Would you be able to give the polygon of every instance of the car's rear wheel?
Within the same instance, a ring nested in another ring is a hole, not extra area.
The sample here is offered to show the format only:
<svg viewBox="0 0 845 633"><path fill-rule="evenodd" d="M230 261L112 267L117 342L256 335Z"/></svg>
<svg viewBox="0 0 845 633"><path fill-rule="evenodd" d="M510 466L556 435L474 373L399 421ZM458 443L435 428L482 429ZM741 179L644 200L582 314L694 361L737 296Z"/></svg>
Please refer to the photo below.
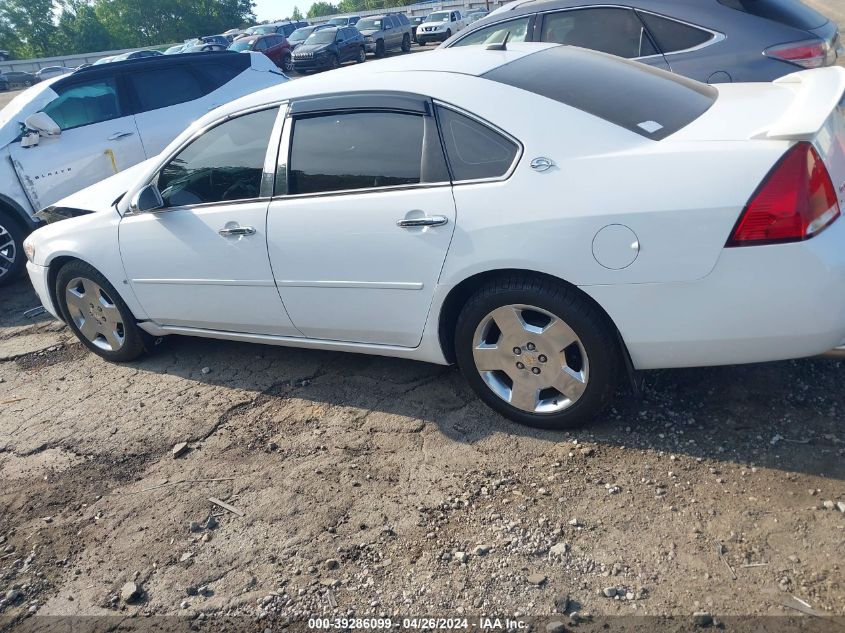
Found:
<svg viewBox="0 0 845 633"><path fill-rule="evenodd" d="M8 285L19 278L23 274L25 267L25 255L23 251L22 243L25 236L23 231L14 219L6 213L0 211L0 286Z"/></svg>
<svg viewBox="0 0 845 633"><path fill-rule="evenodd" d="M104 276L91 266L81 261L72 261L61 268L56 278L56 296L59 308L67 324L83 344L96 354L111 362L124 362L133 360L143 353L145 349L143 335L132 314L117 292Z"/></svg>
<svg viewBox="0 0 845 633"><path fill-rule="evenodd" d="M608 403L614 394L622 358L613 326L599 309L575 289L546 280L523 277L509 277L480 289L466 303L459 316L455 333L455 348L458 364L469 383L483 401L504 416L518 423L549 429L560 429L580 425L596 416Z"/></svg>
<svg viewBox="0 0 845 633"><path fill-rule="evenodd" d="M294 67L292 56L288 54L283 57L282 63L282 67L285 72L289 73L293 71Z"/></svg>
<svg viewBox="0 0 845 633"><path fill-rule="evenodd" d="M358 57L357 61L359 62L357 63L364 63L366 60L366 51L364 47L361 47L359 51Z"/></svg>
<svg viewBox="0 0 845 633"><path fill-rule="evenodd" d="M406 53L410 51L411 47L411 40L410 36L406 33L403 37L402 45L401 47L402 51Z"/></svg>
<svg viewBox="0 0 845 633"><path fill-rule="evenodd" d="M386 52L385 44L383 40L378 40L376 43L375 55L377 58L381 58L385 56Z"/></svg>

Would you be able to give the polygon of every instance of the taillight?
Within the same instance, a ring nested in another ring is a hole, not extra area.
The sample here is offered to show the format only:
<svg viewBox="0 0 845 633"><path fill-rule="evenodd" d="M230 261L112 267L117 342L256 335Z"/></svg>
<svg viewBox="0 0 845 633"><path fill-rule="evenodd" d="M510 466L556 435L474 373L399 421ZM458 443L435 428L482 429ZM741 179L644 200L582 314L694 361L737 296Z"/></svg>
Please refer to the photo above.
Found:
<svg viewBox="0 0 845 633"><path fill-rule="evenodd" d="M813 146L806 142L801 142L790 149L769 173L750 200L736 225L727 245L731 247L802 241L815 236L840 216L840 209L834 188L827 169Z"/></svg>
<svg viewBox="0 0 845 633"><path fill-rule="evenodd" d="M764 55L800 66L807 69L825 67L833 64L836 60L836 50L827 42L820 40L814 39L810 40L790 43L771 47L763 51Z"/></svg>

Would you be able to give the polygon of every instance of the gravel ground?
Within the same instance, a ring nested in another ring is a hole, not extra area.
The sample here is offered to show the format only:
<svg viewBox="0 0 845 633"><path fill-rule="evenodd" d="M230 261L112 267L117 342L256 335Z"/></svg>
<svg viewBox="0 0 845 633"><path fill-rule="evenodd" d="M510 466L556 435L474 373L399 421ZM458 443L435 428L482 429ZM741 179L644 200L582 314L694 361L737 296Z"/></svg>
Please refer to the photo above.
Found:
<svg viewBox="0 0 845 633"><path fill-rule="evenodd" d="M748 366L648 372L641 397L620 390L618 406L586 430L564 433L539 432L510 424L479 403L454 369L380 358L183 338L166 339L151 356L124 366L109 365L86 352L61 324L44 317L25 319L21 313L39 302L25 281L3 290L0 305L0 630L14 622L44 629L47 615L181 615L195 625L229 615L237 622L275 621L319 615L466 615L557 616L568 628L588 617L627 615L798 616L800 630L818 630L821 620L800 613L845 616L845 397L842 362L808 360ZM211 496L237 509L236 514L208 501ZM184 441L188 450L174 458L173 447Z"/></svg>

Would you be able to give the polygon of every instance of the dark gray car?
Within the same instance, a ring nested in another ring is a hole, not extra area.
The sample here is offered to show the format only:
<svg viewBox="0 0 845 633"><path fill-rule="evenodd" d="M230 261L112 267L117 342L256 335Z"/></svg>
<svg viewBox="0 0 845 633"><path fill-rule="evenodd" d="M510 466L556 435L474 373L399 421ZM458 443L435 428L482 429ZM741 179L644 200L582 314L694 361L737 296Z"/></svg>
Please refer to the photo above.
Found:
<svg viewBox="0 0 845 633"><path fill-rule="evenodd" d="M628 0L609 6L606 0L527 0L502 7L443 42L442 47L499 43L509 32L509 41L542 41L581 46L636 60L698 80L712 83L736 81L769 81L798 70L832 65L843 52L837 25L797 0Z"/></svg>

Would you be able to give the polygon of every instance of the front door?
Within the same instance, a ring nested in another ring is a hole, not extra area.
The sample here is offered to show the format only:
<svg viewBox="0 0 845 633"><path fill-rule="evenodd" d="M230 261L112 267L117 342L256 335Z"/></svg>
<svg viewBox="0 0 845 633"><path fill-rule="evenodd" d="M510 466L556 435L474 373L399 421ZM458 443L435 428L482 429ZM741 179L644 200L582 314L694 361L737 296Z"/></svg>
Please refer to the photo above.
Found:
<svg viewBox="0 0 845 633"><path fill-rule="evenodd" d="M273 335L299 335L286 314L273 278L266 247L266 218L270 192L262 189L265 160L278 108L273 108L229 120L206 132L182 150L162 168L157 182L166 206L158 211L124 216L121 222L119 236L124 267L136 296L152 320L162 325Z"/></svg>
<svg viewBox="0 0 845 633"><path fill-rule="evenodd" d="M297 329L311 338L412 347L419 345L439 275L455 228L455 205L435 122L423 107L405 113L395 100L390 111L364 111L306 114L288 121L292 129L288 165L279 171L286 175L285 195L273 199L268 216L268 247L275 278L286 307Z"/></svg>
<svg viewBox="0 0 845 633"><path fill-rule="evenodd" d="M42 109L62 130L60 135L53 137L42 137L38 146L23 149L18 143L9 147L12 161L33 207L38 210L144 160L145 156L133 115L127 115L118 94L117 82L112 76L73 83L58 90L59 96Z"/></svg>

